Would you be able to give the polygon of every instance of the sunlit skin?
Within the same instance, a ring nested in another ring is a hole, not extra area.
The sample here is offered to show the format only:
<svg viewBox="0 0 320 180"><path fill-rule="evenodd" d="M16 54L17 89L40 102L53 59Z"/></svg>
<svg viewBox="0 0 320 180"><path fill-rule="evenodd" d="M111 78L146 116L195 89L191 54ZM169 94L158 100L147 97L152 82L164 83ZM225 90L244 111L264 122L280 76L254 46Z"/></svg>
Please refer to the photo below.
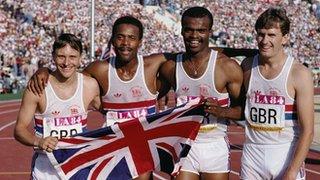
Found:
<svg viewBox="0 0 320 180"><path fill-rule="evenodd" d="M113 44L116 54L117 59L120 59L123 63L127 63L131 61L132 60L136 60L139 47L141 46L141 41L143 41L139 39L139 28L136 26L129 24L122 24L117 27L116 34L114 34L114 36L112 40Z"/></svg>
<svg viewBox="0 0 320 180"><path fill-rule="evenodd" d="M185 45L186 51L194 55L200 52L208 52L209 50L209 37L211 36L212 32L209 25L209 18L205 16L206 17L199 18L187 17L183 20L182 25L182 31L181 33L183 37Z"/></svg>
<svg viewBox="0 0 320 180"><path fill-rule="evenodd" d="M80 60L81 56L79 52L71 47L68 43L67 45L66 45L62 48L56 50L54 57L54 61L56 65L57 69L57 71L55 72L57 76L55 76L61 80L61 81L65 81L69 79L73 76L76 76L76 73L75 73L77 69L80 65Z"/></svg>
<svg viewBox="0 0 320 180"><path fill-rule="evenodd" d="M274 59L278 59L280 55L284 54L283 50L283 46L287 43L288 39L288 35L283 35L279 26L278 22L274 27L267 29L258 29L256 38L257 40L260 53L260 58L266 59L270 59L270 58Z"/></svg>

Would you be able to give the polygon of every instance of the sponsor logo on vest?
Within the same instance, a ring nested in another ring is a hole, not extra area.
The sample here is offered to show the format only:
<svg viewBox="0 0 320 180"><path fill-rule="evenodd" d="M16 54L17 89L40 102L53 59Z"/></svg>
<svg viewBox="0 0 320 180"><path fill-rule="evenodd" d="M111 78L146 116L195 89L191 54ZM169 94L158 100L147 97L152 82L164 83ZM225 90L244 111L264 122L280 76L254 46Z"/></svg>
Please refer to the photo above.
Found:
<svg viewBox="0 0 320 180"><path fill-rule="evenodd" d="M210 95L210 89L211 89L209 85L205 84L200 84L199 87L200 95L205 97L209 97Z"/></svg>
<svg viewBox="0 0 320 180"><path fill-rule="evenodd" d="M113 97L119 98L123 95L120 93L116 93L112 95L115 96Z"/></svg>
<svg viewBox="0 0 320 180"><path fill-rule="evenodd" d="M262 95L260 91L256 91L255 94L254 102L256 103L263 104L267 104L284 105L285 103L285 98L282 96L266 95Z"/></svg>
<svg viewBox="0 0 320 180"><path fill-rule="evenodd" d="M64 117L54 118L54 125L57 126L68 126L77 124L81 123L82 119L82 116L80 115L78 116L68 117Z"/></svg>
<svg viewBox="0 0 320 180"><path fill-rule="evenodd" d="M142 87L138 86L134 86L136 87L132 87L131 90L132 97L141 97L142 95Z"/></svg>
<svg viewBox="0 0 320 180"><path fill-rule="evenodd" d="M138 110L131 110L123 112L117 112L118 114L118 118L121 119L129 119L134 118L143 117L148 115L148 113L147 109L140 109Z"/></svg>

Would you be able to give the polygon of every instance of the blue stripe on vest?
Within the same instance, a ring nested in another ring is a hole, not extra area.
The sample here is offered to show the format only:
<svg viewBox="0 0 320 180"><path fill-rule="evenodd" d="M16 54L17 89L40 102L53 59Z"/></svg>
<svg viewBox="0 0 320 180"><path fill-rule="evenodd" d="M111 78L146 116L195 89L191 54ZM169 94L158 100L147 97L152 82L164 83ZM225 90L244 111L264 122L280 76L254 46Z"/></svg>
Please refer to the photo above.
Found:
<svg viewBox="0 0 320 180"><path fill-rule="evenodd" d="M297 114L295 113L285 113L285 120L297 120Z"/></svg>
<svg viewBox="0 0 320 180"><path fill-rule="evenodd" d="M43 134L43 127L41 127L35 126L35 130L40 133Z"/></svg>

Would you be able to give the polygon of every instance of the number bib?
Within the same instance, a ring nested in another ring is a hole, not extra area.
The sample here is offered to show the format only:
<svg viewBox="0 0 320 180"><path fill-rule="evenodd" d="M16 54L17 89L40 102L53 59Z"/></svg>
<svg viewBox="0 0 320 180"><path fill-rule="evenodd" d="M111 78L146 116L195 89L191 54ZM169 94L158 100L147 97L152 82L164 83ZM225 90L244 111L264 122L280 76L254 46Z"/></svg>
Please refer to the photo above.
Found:
<svg viewBox="0 0 320 180"><path fill-rule="evenodd" d="M282 130L285 126L285 105L275 104L261 104L255 103L254 106L248 105L246 109L248 118L247 119L249 123L251 128L259 130L272 131L277 131Z"/></svg>
<svg viewBox="0 0 320 180"><path fill-rule="evenodd" d="M50 118L44 118L43 121L43 136L46 137L50 136L60 138L58 139L65 137L69 137L82 132L83 131L82 122L82 117L81 115L79 116L68 117Z"/></svg>

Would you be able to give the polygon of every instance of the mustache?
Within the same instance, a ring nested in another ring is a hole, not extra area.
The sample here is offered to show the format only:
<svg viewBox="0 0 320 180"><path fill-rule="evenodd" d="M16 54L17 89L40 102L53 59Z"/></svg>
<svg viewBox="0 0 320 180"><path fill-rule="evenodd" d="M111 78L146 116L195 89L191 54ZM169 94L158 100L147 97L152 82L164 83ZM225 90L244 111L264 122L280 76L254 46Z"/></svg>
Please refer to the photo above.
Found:
<svg viewBox="0 0 320 180"><path fill-rule="evenodd" d="M132 51L132 48L128 47L118 47L117 49L121 51L128 50L128 51Z"/></svg>

